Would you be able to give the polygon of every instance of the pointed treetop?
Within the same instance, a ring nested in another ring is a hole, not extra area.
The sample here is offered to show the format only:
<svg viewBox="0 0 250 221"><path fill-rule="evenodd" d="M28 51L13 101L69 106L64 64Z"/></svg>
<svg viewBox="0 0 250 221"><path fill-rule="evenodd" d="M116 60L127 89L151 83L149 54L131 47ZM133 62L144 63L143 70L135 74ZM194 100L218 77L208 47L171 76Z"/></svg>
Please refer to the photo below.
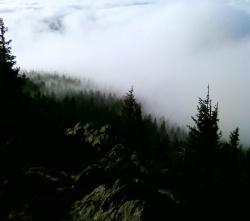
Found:
<svg viewBox="0 0 250 221"><path fill-rule="evenodd" d="M8 30L6 26L5 28L4 22L2 18L0 18L0 94L5 97L16 96L17 94L21 95L22 87L25 83L24 84L25 75L19 76L19 68L15 67L16 61L15 62L15 57L11 52L11 45L10 47L11 40L6 40L5 35L6 31Z"/></svg>
<svg viewBox="0 0 250 221"><path fill-rule="evenodd" d="M235 130L230 133L230 142L229 142L231 147L234 148L239 148L239 140L240 142L239 134L239 130L238 126Z"/></svg>
<svg viewBox="0 0 250 221"><path fill-rule="evenodd" d="M199 102L197 108L198 113L191 119L194 121L194 126L189 126L190 131L189 134L189 140L190 146L194 147L196 146L199 148L205 148L216 147L219 145L220 133L218 123L219 119L218 118L218 104L214 106L213 107L212 102L210 98L210 88L208 84L208 90L205 99L199 98Z"/></svg>
<svg viewBox="0 0 250 221"><path fill-rule="evenodd" d="M129 96L134 96L134 89L133 84L127 94Z"/></svg>
<svg viewBox="0 0 250 221"><path fill-rule="evenodd" d="M207 87L208 90L207 95L209 99L210 96L210 86L209 83Z"/></svg>
<svg viewBox="0 0 250 221"><path fill-rule="evenodd" d="M12 40L6 41L5 37L5 33L9 30L7 29L9 28L5 27L4 22L2 18L0 18L0 68L6 72L7 71L18 72L18 68L14 68L15 63L16 64L15 58L16 57L11 54L11 47L9 46Z"/></svg>
<svg viewBox="0 0 250 221"><path fill-rule="evenodd" d="M3 18L0 17L0 26L3 27L4 25Z"/></svg>

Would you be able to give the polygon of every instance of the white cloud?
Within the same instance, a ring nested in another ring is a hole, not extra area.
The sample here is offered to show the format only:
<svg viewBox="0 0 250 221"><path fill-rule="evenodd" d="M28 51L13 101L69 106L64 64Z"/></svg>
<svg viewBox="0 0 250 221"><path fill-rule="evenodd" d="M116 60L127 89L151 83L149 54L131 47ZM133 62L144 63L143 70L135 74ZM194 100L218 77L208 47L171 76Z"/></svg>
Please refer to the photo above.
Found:
<svg viewBox="0 0 250 221"><path fill-rule="evenodd" d="M133 84L137 93L146 103L148 110L163 115L180 123L190 123L190 115L194 114L198 96L203 96L206 92L206 85L210 84L214 100L219 102L221 123L225 131L229 131L240 125L243 140L250 143L249 133L250 93L248 85L250 65L249 59L250 49L250 6L246 1L214 0L97 0L77 0L71 1L61 0L39 1L17 0L7 1L0 0L0 12L9 27L9 37L13 39L13 51L17 56L18 64L25 69L35 69L56 70L92 78L101 83L113 85L123 93Z"/></svg>

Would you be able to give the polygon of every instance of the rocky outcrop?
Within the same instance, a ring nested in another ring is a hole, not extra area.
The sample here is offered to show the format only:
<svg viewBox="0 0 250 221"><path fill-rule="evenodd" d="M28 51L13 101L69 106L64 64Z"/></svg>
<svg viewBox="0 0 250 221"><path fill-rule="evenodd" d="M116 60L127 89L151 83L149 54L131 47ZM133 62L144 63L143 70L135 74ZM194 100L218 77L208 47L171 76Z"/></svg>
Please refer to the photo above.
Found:
<svg viewBox="0 0 250 221"><path fill-rule="evenodd" d="M93 191L74 203L71 210L70 215L66 220L69 221L86 221L90 220L103 221L143 221L158 220L166 218L173 215L178 218L179 206L168 194L163 194L141 182L138 180L132 180L126 183L120 180L116 180L113 185L101 185L95 188Z"/></svg>
<svg viewBox="0 0 250 221"><path fill-rule="evenodd" d="M98 160L93 164L86 167L76 178L76 186L79 187L88 183L95 184L93 183L100 184L109 182L113 182L115 179L122 178L136 178L141 175L143 168L140 164L135 154L133 153L122 145L118 144L108 151L102 158Z"/></svg>
<svg viewBox="0 0 250 221"><path fill-rule="evenodd" d="M112 186L102 185L99 186L81 200L74 203L69 220L76 221L96 220L97 221L126 221L124 220L137 221L142 220L143 213L145 202L142 200L135 200L129 199L123 193L127 186L121 184L118 179Z"/></svg>
<svg viewBox="0 0 250 221"><path fill-rule="evenodd" d="M92 124L88 124L83 127L79 124L67 132L74 135L76 133L84 134L85 141L83 142L89 149L93 148L93 152L96 156L95 160L91 160L83 169L81 173L63 172L57 169L47 169L40 167L35 167L23 169L19 174L9 179L2 187L0 193L0 206L6 214L0 214L0 220L23 221L42 221L46 220L71 221L133 221L164 220L165 216L169 217L172 213L177 217L180 208L171 191L158 190L153 177L151 172L140 161L135 152L121 144L116 144L110 149L107 134L108 126L104 126L99 129L94 128Z"/></svg>

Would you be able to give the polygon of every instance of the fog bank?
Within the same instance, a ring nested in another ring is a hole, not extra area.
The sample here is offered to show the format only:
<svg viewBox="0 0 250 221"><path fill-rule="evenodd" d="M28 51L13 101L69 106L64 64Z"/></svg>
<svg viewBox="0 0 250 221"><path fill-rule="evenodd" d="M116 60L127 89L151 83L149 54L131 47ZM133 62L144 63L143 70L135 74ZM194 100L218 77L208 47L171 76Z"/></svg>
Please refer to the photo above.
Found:
<svg viewBox="0 0 250 221"><path fill-rule="evenodd" d="M9 28L8 37L13 39L12 46L13 52L17 57L18 65L25 69L35 69L47 71L56 71L93 79L98 83L113 87L121 93L125 93L133 84L137 95L145 104L145 110L161 115L183 125L192 123L190 116L195 114L198 97L206 95L206 87L210 83L212 99L219 104L219 116L224 136L239 125L242 141L250 144L250 125L249 121L250 105L249 73L250 67L249 57L250 51L250 5L247 1L217 0L100 0L93 1L87 0L60 1L56 0L0 0L0 16L4 18L6 24Z"/></svg>

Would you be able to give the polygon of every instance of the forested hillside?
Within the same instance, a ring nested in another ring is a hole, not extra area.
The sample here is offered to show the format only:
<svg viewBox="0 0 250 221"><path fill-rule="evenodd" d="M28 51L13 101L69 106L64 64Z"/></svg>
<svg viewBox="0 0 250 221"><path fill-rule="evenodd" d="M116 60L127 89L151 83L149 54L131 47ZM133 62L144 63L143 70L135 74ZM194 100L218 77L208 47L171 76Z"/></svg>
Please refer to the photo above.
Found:
<svg viewBox="0 0 250 221"><path fill-rule="evenodd" d="M11 52L10 42L5 37L6 27L0 18L0 195L0 220L20 220L24 221L51 220L78 221L91 220L167 220L173 216L177 218L202 211L211 213L247 209L250 193L250 151L241 147L239 139L239 127L232 131L227 142L222 141L219 126L219 112L218 105L214 105L210 97L209 88L205 97L198 100L197 113L194 113L193 122L187 129L188 133L184 130L174 126L160 118L156 118L143 111L142 105L135 95L133 87L122 97L93 88L90 84L82 84L80 80L54 75L45 75L37 73L21 73Z"/></svg>

